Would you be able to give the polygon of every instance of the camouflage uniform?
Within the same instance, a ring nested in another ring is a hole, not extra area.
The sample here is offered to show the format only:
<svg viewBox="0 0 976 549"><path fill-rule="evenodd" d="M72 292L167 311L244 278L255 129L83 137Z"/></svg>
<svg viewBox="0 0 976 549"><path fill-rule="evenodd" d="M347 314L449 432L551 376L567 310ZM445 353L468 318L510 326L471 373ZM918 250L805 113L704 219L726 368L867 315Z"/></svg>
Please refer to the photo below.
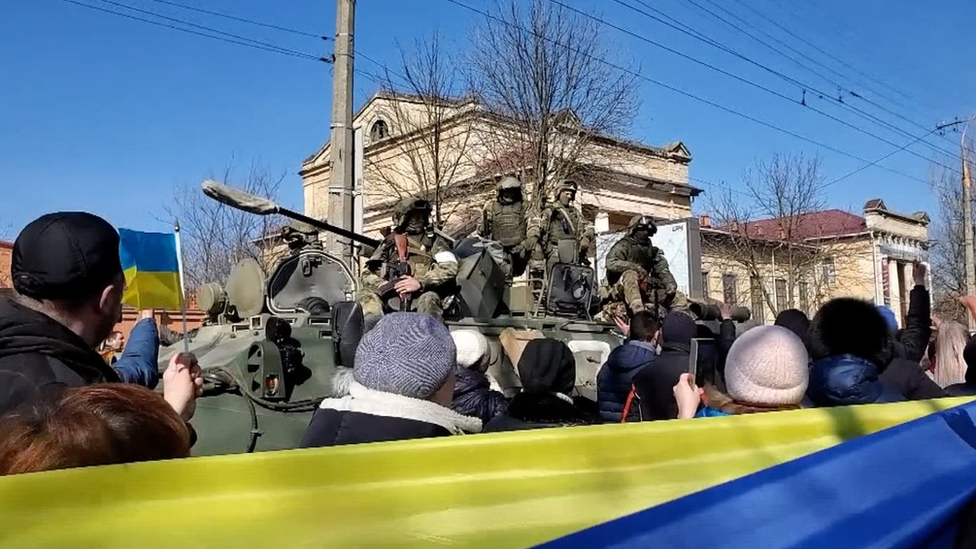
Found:
<svg viewBox="0 0 976 549"><path fill-rule="evenodd" d="M645 310L645 305L655 303L669 309L687 310L689 304L685 295L679 291L676 281L671 273L666 259L660 249L652 245L650 238L656 231L656 226L651 218L644 216L636 216L630 221L628 234L611 248L606 259L607 284L610 288L611 299L618 302L622 301L632 313Z"/></svg>
<svg viewBox="0 0 976 549"><path fill-rule="evenodd" d="M528 205L521 197L521 182L513 177L505 177L498 184L498 196L485 204L482 217L476 231L481 237L498 242L502 245L507 257L504 267L508 279L524 273L531 251L535 249L540 236L537 223L532 223Z"/></svg>
<svg viewBox="0 0 976 549"><path fill-rule="evenodd" d="M359 300L363 307L364 315L378 315L383 313L383 302L378 293L380 286L387 282L388 265L399 261L395 240L395 233L405 234L407 241L406 261L412 274L421 284L421 289L415 293L411 302L411 310L430 314L439 318L443 315L442 299L453 292L459 266L447 241L436 233L429 223L430 206L427 201L416 199L407 199L400 202L394 210L394 229L376 249L367 262L361 278ZM408 213L420 211L426 214L423 227L406 227Z"/></svg>
<svg viewBox="0 0 976 549"><path fill-rule="evenodd" d="M546 262L546 273L550 273L554 265L561 262L559 255L560 242L567 242L563 245L575 248L575 262L579 263L586 260L595 237L593 226L586 221L581 211L572 204L577 192L577 184L572 181L563 181L555 190L555 201L544 209L541 216L541 220L543 232L543 252ZM570 204L564 205L559 201L560 195L565 191L571 192Z"/></svg>

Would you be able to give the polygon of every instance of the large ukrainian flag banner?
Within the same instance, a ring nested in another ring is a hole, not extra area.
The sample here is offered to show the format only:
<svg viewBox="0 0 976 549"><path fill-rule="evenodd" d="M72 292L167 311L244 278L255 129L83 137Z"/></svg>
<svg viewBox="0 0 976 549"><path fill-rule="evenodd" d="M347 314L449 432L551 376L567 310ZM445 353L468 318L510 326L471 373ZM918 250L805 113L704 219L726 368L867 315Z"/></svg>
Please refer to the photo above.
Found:
<svg viewBox="0 0 976 549"><path fill-rule="evenodd" d="M126 280L126 290L122 302L138 309L180 309L182 299L181 272L177 235L173 233L156 233L119 229L120 241L120 257Z"/></svg>
<svg viewBox="0 0 976 549"><path fill-rule="evenodd" d="M119 465L0 477L0 549L49 549L71 547L180 549L213 548L253 549L469 547L491 549L521 549L547 543L566 548L821 549L893 548L950 549L962 508L976 493L976 404L965 404L969 399L938 400L660 422L551 429Z"/></svg>

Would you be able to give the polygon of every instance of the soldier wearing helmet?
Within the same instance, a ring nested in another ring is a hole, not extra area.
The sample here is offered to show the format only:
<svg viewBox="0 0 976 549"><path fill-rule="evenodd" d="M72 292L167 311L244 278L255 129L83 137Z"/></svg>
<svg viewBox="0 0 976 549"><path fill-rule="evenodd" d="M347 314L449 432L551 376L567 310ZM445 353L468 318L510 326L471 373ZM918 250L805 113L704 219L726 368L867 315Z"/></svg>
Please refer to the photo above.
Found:
<svg viewBox="0 0 976 549"><path fill-rule="evenodd" d="M503 266L509 278L521 275L525 270L529 256L538 243L539 233L537 224L529 225L529 208L522 195L522 183L514 177L504 177L498 182L497 196L485 204L482 217L476 232L483 238L499 242L507 255L507 264Z"/></svg>
<svg viewBox="0 0 976 549"><path fill-rule="evenodd" d="M556 263L579 263L587 259L594 237L593 227L583 218L582 213L574 204L578 187L573 180L563 180L555 189L554 195L555 201L543 211L541 216L543 239L543 250L546 260L546 273L550 272Z"/></svg>
<svg viewBox="0 0 976 549"><path fill-rule="evenodd" d="M431 206L428 201L418 198L409 198L401 201L394 207L392 231L377 248L366 263L361 282L360 300L365 316L383 314L383 306L390 296L399 298L401 302L410 304L409 310L430 314L440 318L443 314L442 300L451 293L458 271L458 263L447 241L436 232L430 222Z"/></svg>
<svg viewBox="0 0 976 549"><path fill-rule="evenodd" d="M639 215L633 217L628 226L628 233L610 249L606 259L607 286L612 300L624 303L631 314L642 311L654 304L670 309L687 309L688 305L687 299L679 290L663 253L651 243L651 237L658 231L654 220L648 216Z"/></svg>

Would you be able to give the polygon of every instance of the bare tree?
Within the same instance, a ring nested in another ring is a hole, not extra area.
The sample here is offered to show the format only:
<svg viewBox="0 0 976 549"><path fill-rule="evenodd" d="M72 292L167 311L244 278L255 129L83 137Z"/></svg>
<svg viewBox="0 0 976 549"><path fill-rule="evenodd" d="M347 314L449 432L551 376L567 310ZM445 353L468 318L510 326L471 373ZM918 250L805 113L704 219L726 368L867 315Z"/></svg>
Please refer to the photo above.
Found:
<svg viewBox="0 0 976 549"><path fill-rule="evenodd" d="M958 175L942 168L933 166L931 177L932 190L938 202L939 213L933 226L934 231L933 246L931 253L933 288L933 302L935 313L943 317L966 323L967 319L965 311L955 298L966 293L965 249L964 230L963 195Z"/></svg>
<svg viewBox="0 0 976 549"><path fill-rule="evenodd" d="M441 228L458 207L459 182L470 174L471 123L470 110L474 103L466 96L456 56L445 51L441 37L436 32L428 40L417 40L411 53L400 47L400 74L386 73L385 82L390 121L395 135L390 136L389 145L396 148L399 159L393 162L382 162L367 166L367 177L383 183L384 192L393 191L397 198L420 195L433 203L435 224ZM380 134L369 136L375 141L389 136Z"/></svg>
<svg viewBox="0 0 976 549"><path fill-rule="evenodd" d="M576 175L579 161L586 157L594 137L623 134L637 113L637 81L633 74L615 69L602 60L620 58L609 47L599 23L565 7L542 0L533 0L529 3L518 0L506 0L506 4L499 3L473 34L469 62L469 78L474 91L487 107L505 121L484 143L497 160L528 169L535 180L537 196L540 203L555 181Z"/></svg>
<svg viewBox="0 0 976 549"><path fill-rule="evenodd" d="M807 215L824 209L824 184L819 158L777 153L768 160L761 160L743 173L743 190L737 194L729 188L710 204L720 231L703 239L706 254L725 262L740 266L750 276L750 291L759 291L766 306L775 313L788 308L798 308L809 296L798 297L798 290L804 287L813 292L814 301L823 293L822 286L836 282L827 269L821 268L824 262L832 261L835 251L830 240L810 240L811 222ZM776 288L776 280L785 281L785 287Z"/></svg>
<svg viewBox="0 0 976 549"><path fill-rule="evenodd" d="M175 189L172 205L163 208L170 220L178 220L180 227L184 272L187 288L191 290L206 282L225 282L232 268L242 259L252 258L258 261L267 274L274 265L280 255L259 244L280 228L280 220L269 216L259 216L241 211L217 202L205 196L200 189L199 182L181 186ZM284 175L274 176L267 167L253 161L244 176L239 178L235 175L233 161L225 169L222 176L209 178L241 189L249 193L275 200L280 189Z"/></svg>

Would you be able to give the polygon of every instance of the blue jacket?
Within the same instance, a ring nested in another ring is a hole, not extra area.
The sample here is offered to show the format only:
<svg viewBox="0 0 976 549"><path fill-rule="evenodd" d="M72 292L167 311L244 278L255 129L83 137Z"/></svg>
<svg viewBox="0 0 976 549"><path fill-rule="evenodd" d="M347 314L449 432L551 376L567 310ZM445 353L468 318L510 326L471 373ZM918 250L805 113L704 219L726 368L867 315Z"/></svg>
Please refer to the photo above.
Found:
<svg viewBox="0 0 976 549"><path fill-rule="evenodd" d="M154 319L147 318L141 320L134 325L130 333L122 355L112 366L123 382L141 385L151 389L155 388L159 380L158 362L159 350L159 344L158 329Z"/></svg>
<svg viewBox="0 0 976 549"><path fill-rule="evenodd" d="M708 407L703 405L699 408L694 417L694 418L713 417L723 417L733 415L718 409Z"/></svg>
<svg viewBox="0 0 976 549"><path fill-rule="evenodd" d="M605 422L619 423L629 394L632 386L634 376L644 367L652 363L656 355L653 347L650 343L639 341L630 341L625 344L619 346L612 350L606 362L600 370L597 377L597 399L601 419ZM630 417L635 418L639 416L636 402L631 409Z"/></svg>
<svg viewBox="0 0 976 549"><path fill-rule="evenodd" d="M811 366L807 395L815 406L824 407L893 402L903 401L905 397L884 386L879 379L877 367L868 360L850 355L838 355L817 360Z"/></svg>

